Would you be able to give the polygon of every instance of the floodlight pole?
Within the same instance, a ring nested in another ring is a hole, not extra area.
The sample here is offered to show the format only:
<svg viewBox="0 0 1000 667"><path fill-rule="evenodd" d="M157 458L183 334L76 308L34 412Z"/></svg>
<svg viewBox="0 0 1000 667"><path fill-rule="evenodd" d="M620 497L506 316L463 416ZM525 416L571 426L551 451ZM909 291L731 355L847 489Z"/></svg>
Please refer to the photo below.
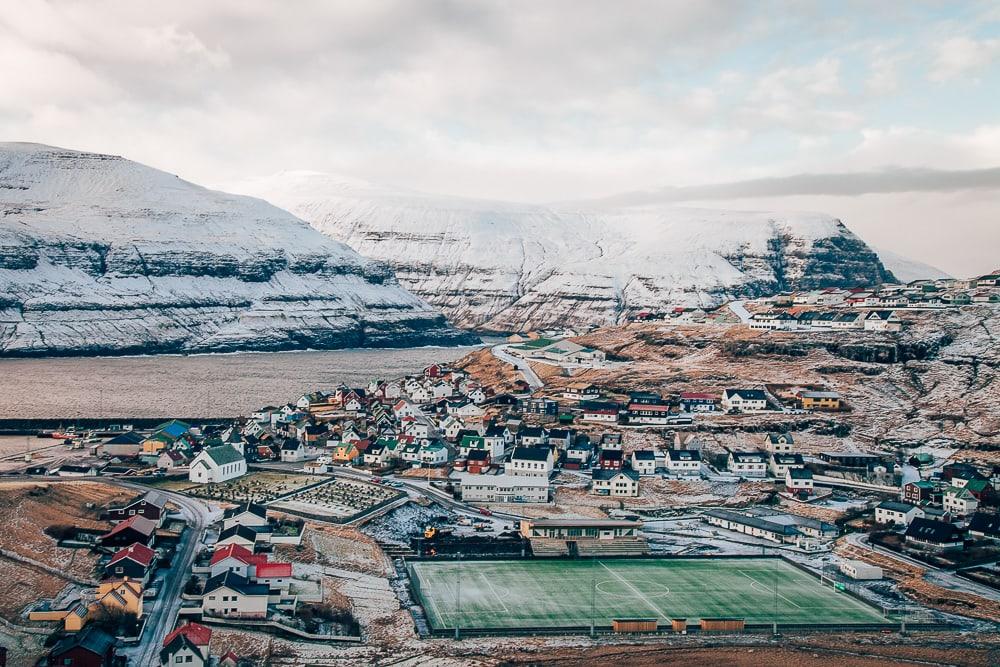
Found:
<svg viewBox="0 0 1000 667"><path fill-rule="evenodd" d="M457 568L456 607L457 611L454 638L457 642L460 638L461 602L461 568ZM459 560L460 561L461 554L458 554Z"/></svg>
<svg viewBox="0 0 1000 667"><path fill-rule="evenodd" d="M772 631L775 636L778 634L777 627L778 601L778 595L777 590L778 580L777 571L775 569L773 579L774 604L773 621L773 626Z"/></svg>
<svg viewBox="0 0 1000 667"><path fill-rule="evenodd" d="M596 556L592 557L591 578L591 602L590 625L590 635L593 639L595 635L595 616L596 594L596 580L595 576L596 562Z"/></svg>

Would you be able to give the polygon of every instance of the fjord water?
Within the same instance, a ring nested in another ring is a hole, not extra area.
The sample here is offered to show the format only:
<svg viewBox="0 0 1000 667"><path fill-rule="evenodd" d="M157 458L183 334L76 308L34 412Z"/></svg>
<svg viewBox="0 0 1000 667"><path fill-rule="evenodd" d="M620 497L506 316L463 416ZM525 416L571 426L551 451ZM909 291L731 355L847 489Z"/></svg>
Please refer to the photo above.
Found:
<svg viewBox="0 0 1000 667"><path fill-rule="evenodd" d="M417 372L432 363L452 362L478 347L422 347L394 349L360 349L267 353L247 353L180 356L87 357L0 359L0 419L87 418L113 417L232 416L245 415L262 406L296 401L303 393L318 389L331 390L341 382L361 387L373 378L393 378Z"/></svg>

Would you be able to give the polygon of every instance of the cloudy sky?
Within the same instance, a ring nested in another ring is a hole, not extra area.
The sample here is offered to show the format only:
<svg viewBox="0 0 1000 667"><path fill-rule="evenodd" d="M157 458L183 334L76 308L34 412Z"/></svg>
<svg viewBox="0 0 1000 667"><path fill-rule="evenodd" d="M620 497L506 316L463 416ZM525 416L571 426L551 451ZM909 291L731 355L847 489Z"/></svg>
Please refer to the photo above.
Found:
<svg viewBox="0 0 1000 667"><path fill-rule="evenodd" d="M412 0L258 2L254 0L89 2L0 0L0 138L121 154L204 184L228 183L289 169L329 171L432 192L533 202L595 200L631 203L664 201L728 207L822 210L837 216L873 244L962 275L1000 268L1000 6L993 2L738 2L647 2Z"/></svg>

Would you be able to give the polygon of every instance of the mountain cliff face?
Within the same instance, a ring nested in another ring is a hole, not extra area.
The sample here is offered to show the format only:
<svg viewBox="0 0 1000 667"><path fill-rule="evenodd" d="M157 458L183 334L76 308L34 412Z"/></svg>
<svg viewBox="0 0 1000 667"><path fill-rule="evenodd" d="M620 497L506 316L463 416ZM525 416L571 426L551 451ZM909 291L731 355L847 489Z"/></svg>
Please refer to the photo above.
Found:
<svg viewBox="0 0 1000 667"><path fill-rule="evenodd" d="M30 144L0 143L0 355L108 354L358 347L389 347L469 342L469 335L455 330L437 310L399 286L389 266L363 258L350 248L319 233L290 214L260 200L211 191L125 159Z"/></svg>
<svg viewBox="0 0 1000 667"><path fill-rule="evenodd" d="M308 172L287 172L231 186L236 190L261 197L293 212L327 235L351 245L365 255L391 263L402 284L437 307L459 326L492 331L613 323L642 310L697 305L715 305L733 297L758 295L790 289L876 284L893 278L870 248L837 220L820 214L782 214L689 209L664 206L611 209L559 208L459 199L396 191L328 175Z"/></svg>

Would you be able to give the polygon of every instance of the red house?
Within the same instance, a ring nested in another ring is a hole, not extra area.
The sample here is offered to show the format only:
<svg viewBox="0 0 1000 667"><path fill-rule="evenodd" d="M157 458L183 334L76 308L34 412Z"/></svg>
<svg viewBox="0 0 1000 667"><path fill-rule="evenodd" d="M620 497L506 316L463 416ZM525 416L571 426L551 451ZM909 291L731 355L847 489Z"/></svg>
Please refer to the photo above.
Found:
<svg viewBox="0 0 1000 667"><path fill-rule="evenodd" d="M623 451L615 449L602 449L599 455L597 468L611 470L618 470L622 469L623 463Z"/></svg>
<svg viewBox="0 0 1000 667"><path fill-rule="evenodd" d="M157 526L156 522L143 516L135 515L113 527L107 534L100 536L98 540L101 546L110 547L124 547L137 543L148 546L152 543Z"/></svg>
<svg viewBox="0 0 1000 667"><path fill-rule="evenodd" d="M467 472L474 474L481 474L490 468L491 464L491 459L489 451L477 449L470 449L467 458Z"/></svg>
<svg viewBox="0 0 1000 667"><path fill-rule="evenodd" d="M71 665L75 667L112 667L115 663L115 649L116 639L94 625L88 625L80 632L65 638L55 645L49 655L49 665Z"/></svg>
<svg viewBox="0 0 1000 667"><path fill-rule="evenodd" d="M119 507L113 507L108 510L108 517L111 522L117 522L126 520L132 516L143 516L160 524L166 513L166 497L157 491L151 491Z"/></svg>

